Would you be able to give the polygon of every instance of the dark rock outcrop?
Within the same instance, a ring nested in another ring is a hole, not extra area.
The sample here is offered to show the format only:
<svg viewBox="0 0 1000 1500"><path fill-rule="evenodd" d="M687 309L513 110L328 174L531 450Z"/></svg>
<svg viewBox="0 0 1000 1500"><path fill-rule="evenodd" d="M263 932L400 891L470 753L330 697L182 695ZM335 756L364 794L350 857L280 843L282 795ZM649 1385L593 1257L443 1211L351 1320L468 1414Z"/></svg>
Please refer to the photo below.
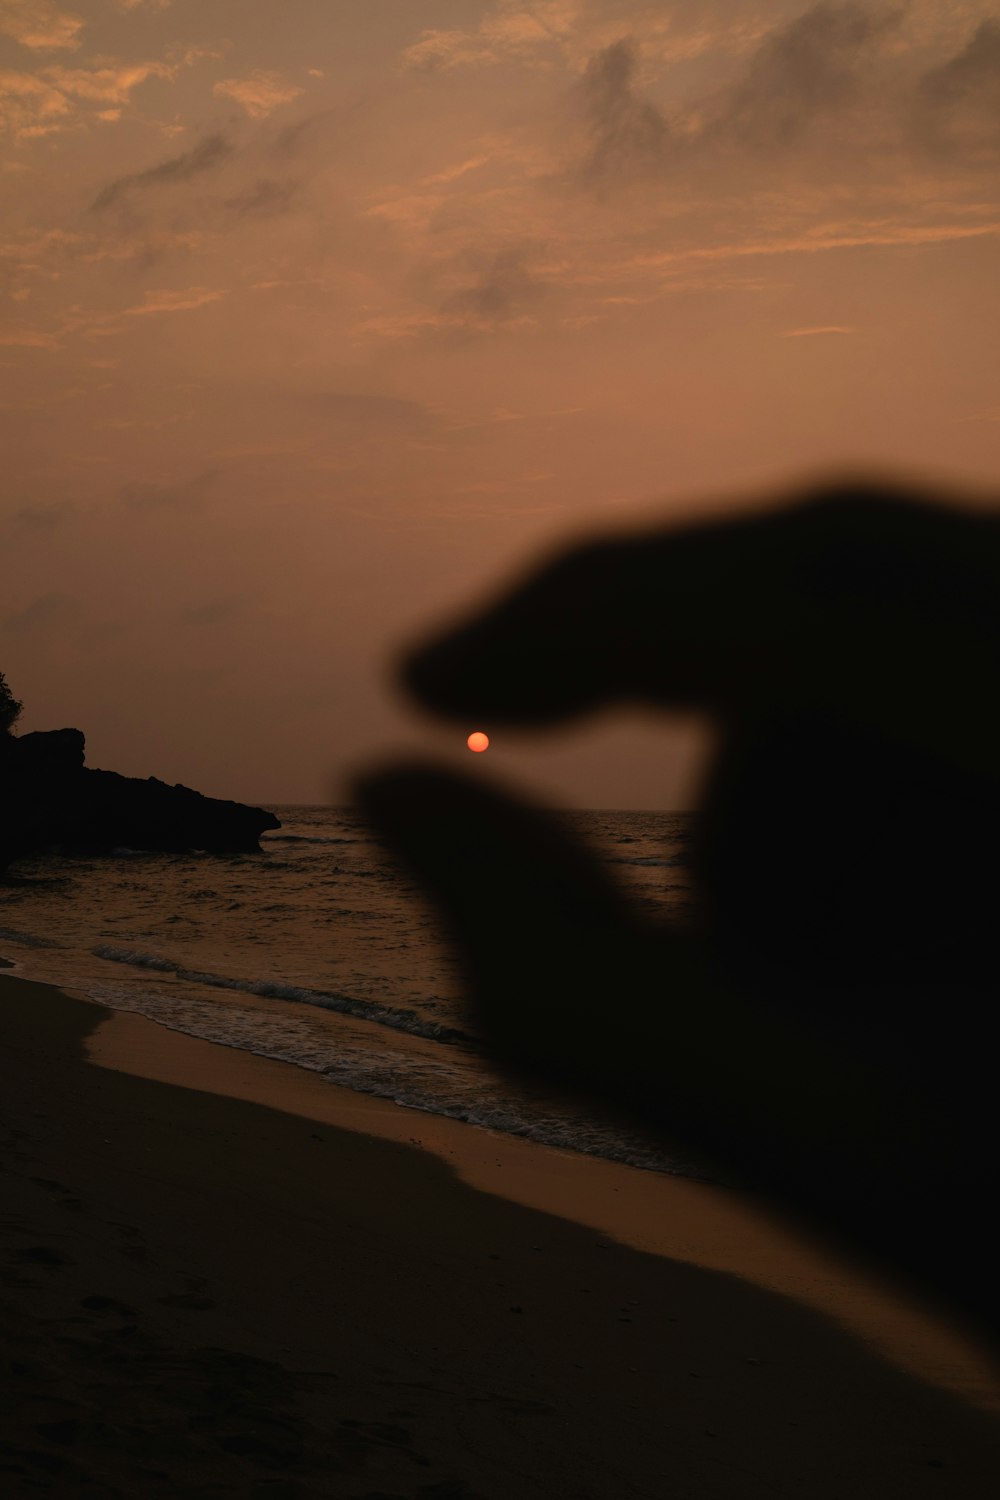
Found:
<svg viewBox="0 0 1000 1500"><path fill-rule="evenodd" d="M18 736L0 735L0 869L16 858L40 852L105 853L119 847L166 852L201 850L217 853L257 851L261 832L280 827L280 821L270 812L231 801L209 798L181 785L169 785L153 777L145 780L85 767L85 735L74 728Z"/></svg>

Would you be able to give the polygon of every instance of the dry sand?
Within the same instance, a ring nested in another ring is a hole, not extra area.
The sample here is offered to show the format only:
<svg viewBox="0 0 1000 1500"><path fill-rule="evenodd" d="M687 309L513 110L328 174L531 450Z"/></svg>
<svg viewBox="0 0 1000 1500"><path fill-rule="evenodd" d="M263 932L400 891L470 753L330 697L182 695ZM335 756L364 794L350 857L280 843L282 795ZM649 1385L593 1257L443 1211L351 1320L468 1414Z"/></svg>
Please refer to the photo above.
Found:
<svg viewBox="0 0 1000 1500"><path fill-rule="evenodd" d="M0 1492L5 1495L327 1497L337 1500L675 1500L990 1498L1000 1492L1000 1381L973 1347L921 1309L765 1215L751 1197L548 1150L343 1092L299 1070L200 1042L5 975L0 981L3 1392L0 1396Z"/></svg>

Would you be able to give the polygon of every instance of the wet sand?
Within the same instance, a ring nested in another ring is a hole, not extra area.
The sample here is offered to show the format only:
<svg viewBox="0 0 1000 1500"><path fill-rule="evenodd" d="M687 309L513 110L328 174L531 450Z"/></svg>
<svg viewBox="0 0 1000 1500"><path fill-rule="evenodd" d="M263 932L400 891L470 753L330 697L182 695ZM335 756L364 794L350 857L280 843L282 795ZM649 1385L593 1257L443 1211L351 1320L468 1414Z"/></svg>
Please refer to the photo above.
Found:
<svg viewBox="0 0 1000 1500"><path fill-rule="evenodd" d="M6 974L0 976L3 1391L0 1395L0 1485L6 1495L334 1497L338 1500L623 1500L627 1497L872 1497L993 1497L1000 1485L1000 1380L973 1346L873 1278L764 1215L750 1196L573 1156L347 1093L295 1068L203 1043Z"/></svg>

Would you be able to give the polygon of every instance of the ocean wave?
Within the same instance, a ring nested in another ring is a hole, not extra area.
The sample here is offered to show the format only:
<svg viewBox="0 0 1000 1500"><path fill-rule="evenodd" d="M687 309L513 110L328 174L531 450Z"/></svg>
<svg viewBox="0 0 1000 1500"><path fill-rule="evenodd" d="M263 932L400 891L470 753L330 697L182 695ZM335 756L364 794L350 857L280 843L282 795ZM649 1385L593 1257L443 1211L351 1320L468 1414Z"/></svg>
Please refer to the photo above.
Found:
<svg viewBox="0 0 1000 1500"><path fill-rule="evenodd" d="M510 1136L527 1139L547 1147L595 1156L642 1169L692 1177L707 1177L703 1171L669 1157L656 1146L626 1132L603 1127L591 1120L553 1114L540 1115L518 1107L515 1101L495 1098L459 1099L452 1093L443 1094L414 1088L356 1068L336 1066L320 1070L324 1079L338 1086L388 1100L412 1111L442 1116Z"/></svg>
<svg viewBox="0 0 1000 1500"><path fill-rule="evenodd" d="M344 1014L397 1031L445 1044L474 1046L474 1038L459 1029L445 1024L421 1020L413 1011L398 1009L328 991L320 991L272 980L247 980L190 969L159 955L107 945L100 945L91 949L93 956L112 962L160 973L169 973L188 983L241 992L260 998L293 1001Z"/></svg>
<svg viewBox="0 0 1000 1500"><path fill-rule="evenodd" d="M425 1053L419 1056L361 1045L344 1037L326 1044L312 1033L286 1029L267 1017L213 1010L204 1003L195 1002L165 1011L158 1005L141 1004L138 1011L169 1029L268 1059L286 1062L317 1075L332 1085L385 1100L418 1114L436 1115L555 1148L599 1157L642 1169L703 1178L705 1172L667 1152L639 1132L579 1113L555 1100L523 1097L474 1060L472 1073L460 1063L456 1070L449 1059L429 1061ZM92 997L114 1009L136 1010L135 998L118 985L88 985Z"/></svg>
<svg viewBox="0 0 1000 1500"><path fill-rule="evenodd" d="M357 844L360 840L345 837L315 836L292 834L264 834L261 838L262 844L267 845L283 843L327 845Z"/></svg>
<svg viewBox="0 0 1000 1500"><path fill-rule="evenodd" d="M630 856L618 855L606 856L608 863L621 864L640 867L673 868L686 867L691 863L690 856L685 853L680 853L671 857L666 858L649 856Z"/></svg>
<svg viewBox="0 0 1000 1500"><path fill-rule="evenodd" d="M697 1174L657 1155L657 1144L493 1072L473 1019L461 1009L458 966L424 903L409 904L412 883L382 864L382 844L348 813L328 809L278 808L286 827L262 839L264 854L172 855L139 852L116 860L49 857L27 864L0 913L0 952L40 980L85 992L112 1009L135 1012L173 1030L310 1069L319 1079L393 1101L402 1107L638 1166ZM606 813L577 815L570 826L594 841L599 857L621 860L608 871L636 887L636 900L659 916L665 900L680 906L689 872L669 868L686 861L676 819ZM413 1114L413 1136L422 1135L419 1114Z"/></svg>

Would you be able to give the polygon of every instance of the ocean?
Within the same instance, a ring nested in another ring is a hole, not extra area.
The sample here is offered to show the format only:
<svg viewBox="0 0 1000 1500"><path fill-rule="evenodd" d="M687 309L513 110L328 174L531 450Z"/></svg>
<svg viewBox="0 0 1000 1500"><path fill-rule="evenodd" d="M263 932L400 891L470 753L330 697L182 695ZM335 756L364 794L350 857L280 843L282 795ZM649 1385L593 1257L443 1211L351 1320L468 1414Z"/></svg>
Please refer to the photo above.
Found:
<svg viewBox="0 0 1000 1500"><path fill-rule="evenodd" d="M0 951L23 975L84 992L107 1007L138 1013L172 1029L303 1067L340 1086L393 1100L402 1107L442 1114L498 1131L655 1170L688 1173L691 1169L643 1137L533 1088L515 1086L494 1071L465 1017L455 965L427 904L391 864L358 813L345 807L275 806L282 828L263 837L261 854L163 855L122 849L109 856L65 858L53 855L19 862L0 884ZM682 910L689 901L687 856L691 815L641 811L585 811L563 815L643 908L652 913Z"/></svg>

